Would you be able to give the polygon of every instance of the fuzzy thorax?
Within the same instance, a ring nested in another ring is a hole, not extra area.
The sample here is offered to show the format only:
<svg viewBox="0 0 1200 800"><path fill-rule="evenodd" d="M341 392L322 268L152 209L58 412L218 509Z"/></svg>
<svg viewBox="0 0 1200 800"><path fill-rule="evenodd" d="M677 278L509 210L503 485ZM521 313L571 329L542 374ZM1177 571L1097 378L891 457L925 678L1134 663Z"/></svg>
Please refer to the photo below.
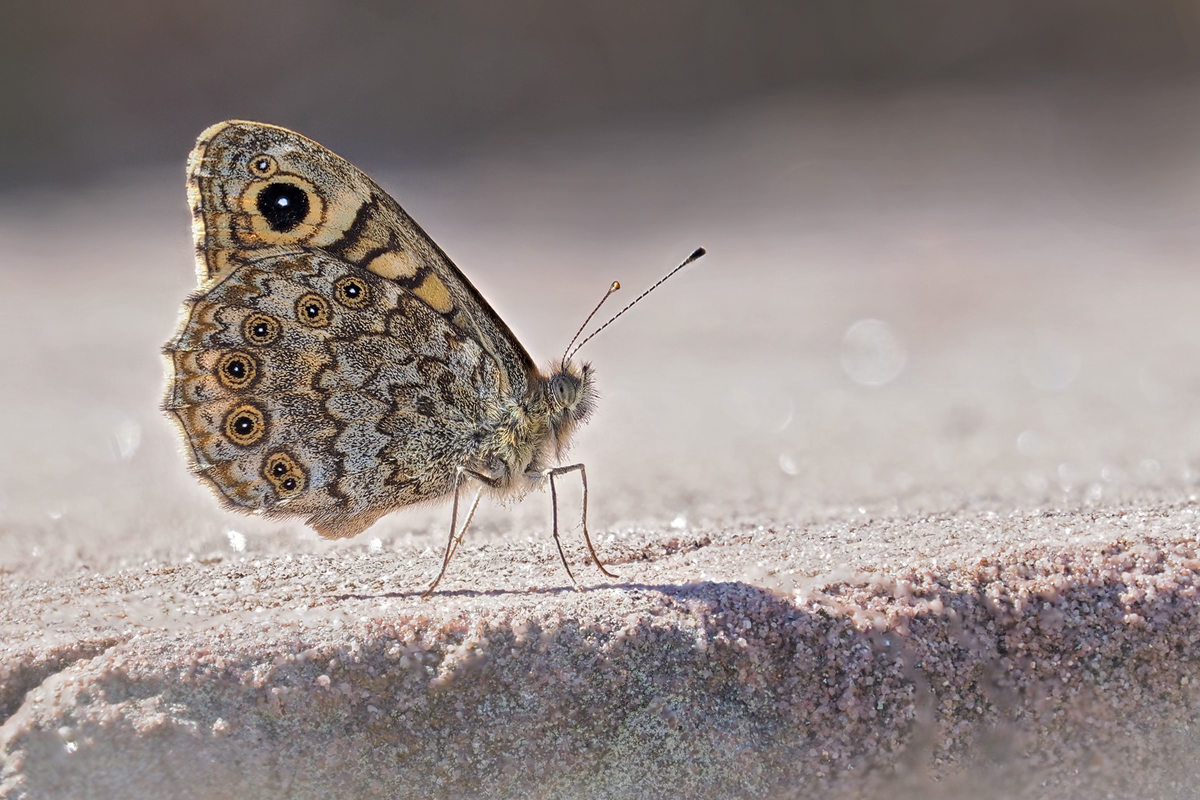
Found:
<svg viewBox="0 0 1200 800"><path fill-rule="evenodd" d="M569 447L571 435L577 426L588 418L595 405L596 394L590 364L555 363L549 371L532 377L529 390L523 399L500 410L475 458L468 461L467 466L478 475L489 476L484 482L502 497L512 499L541 484L547 468L561 462Z"/></svg>

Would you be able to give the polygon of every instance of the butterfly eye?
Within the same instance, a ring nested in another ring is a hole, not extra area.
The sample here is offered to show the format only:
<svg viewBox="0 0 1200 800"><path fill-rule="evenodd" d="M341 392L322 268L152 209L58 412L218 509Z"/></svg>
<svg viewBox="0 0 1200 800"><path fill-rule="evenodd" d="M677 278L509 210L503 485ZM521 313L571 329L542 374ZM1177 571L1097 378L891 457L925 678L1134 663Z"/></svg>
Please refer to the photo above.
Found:
<svg viewBox="0 0 1200 800"><path fill-rule="evenodd" d="M328 301L318 295L310 293L303 296L296 302L296 315L298 320L305 325L316 328L322 328L328 326L331 320L331 309Z"/></svg>
<svg viewBox="0 0 1200 800"><path fill-rule="evenodd" d="M347 276L337 281L334 286L334 298L341 304L350 308L358 309L366 306L370 299L370 291L365 281L357 277Z"/></svg>
<svg viewBox="0 0 1200 800"><path fill-rule="evenodd" d="M267 315L259 313L253 313L247 317L243 324L242 332L244 338L249 344L258 345L266 345L272 343L278 337L281 327L279 321Z"/></svg>
<svg viewBox="0 0 1200 800"><path fill-rule="evenodd" d="M572 405L576 400L579 393L580 383L578 379L566 372L558 372L552 376L549 385L549 391L554 404L561 408Z"/></svg>
<svg viewBox="0 0 1200 800"><path fill-rule="evenodd" d="M252 404L244 404L233 409L226 417L224 428L226 436L235 444L242 446L249 446L262 439L266 431L266 419L262 411Z"/></svg>
<svg viewBox="0 0 1200 800"><path fill-rule="evenodd" d="M257 208L273 231L284 234L294 229L308 216L310 204L307 192L302 188L292 183L278 182L269 184L259 191L256 200Z"/></svg>
<svg viewBox="0 0 1200 800"><path fill-rule="evenodd" d="M235 351L223 356L218 363L216 371L217 377L221 384L227 388L235 390L244 389L252 383L257 375L257 366L254 358L246 353Z"/></svg>
<svg viewBox="0 0 1200 800"><path fill-rule="evenodd" d="M278 169L278 165L276 161L272 156L265 154L259 154L250 159L249 164L249 169L252 174L260 178L267 178L276 173Z"/></svg>

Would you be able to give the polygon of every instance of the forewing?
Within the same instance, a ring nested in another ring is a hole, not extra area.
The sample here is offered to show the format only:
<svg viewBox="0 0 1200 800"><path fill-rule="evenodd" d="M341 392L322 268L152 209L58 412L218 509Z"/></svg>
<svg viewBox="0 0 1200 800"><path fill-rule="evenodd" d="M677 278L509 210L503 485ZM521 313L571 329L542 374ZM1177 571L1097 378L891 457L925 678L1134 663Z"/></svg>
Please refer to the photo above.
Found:
<svg viewBox="0 0 1200 800"><path fill-rule="evenodd" d="M476 341L496 359L506 395L522 398L536 369L530 357L501 319L451 261L394 200L360 170L317 143L288 130L259 123L234 121L216 124L202 134L189 159L189 198L192 206L199 284L204 287L228 274L242 258L273 249L321 250L403 287L465 335Z"/></svg>

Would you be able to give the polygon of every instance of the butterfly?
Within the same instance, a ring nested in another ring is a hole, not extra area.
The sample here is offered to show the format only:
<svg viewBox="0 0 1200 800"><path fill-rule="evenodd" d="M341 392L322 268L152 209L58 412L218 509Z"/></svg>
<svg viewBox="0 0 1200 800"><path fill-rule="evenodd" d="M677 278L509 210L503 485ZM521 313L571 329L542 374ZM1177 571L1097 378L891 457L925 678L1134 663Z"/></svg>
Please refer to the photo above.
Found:
<svg viewBox="0 0 1200 800"><path fill-rule="evenodd" d="M556 479L577 471L583 484L582 529L590 556L602 573L616 578L601 562L587 532L587 484L584 464L559 465L575 431L595 410L596 391L592 366L572 361L572 347L544 373L481 294L396 201L358 169L322 146L290 130L261 123L229 120L203 131L188 160L187 192L192 214L198 288L183 304L178 332L163 348L169 375L163 409L179 427L193 471L230 509L276 517L303 517L323 538L353 538L392 510L418 503L453 498L449 535L439 574L424 596L440 583L484 493L517 498L548 482L552 501L552 534L572 585L577 585L559 539ZM479 487L460 527L460 490L471 481ZM675 271L704 254L700 248Z"/></svg>

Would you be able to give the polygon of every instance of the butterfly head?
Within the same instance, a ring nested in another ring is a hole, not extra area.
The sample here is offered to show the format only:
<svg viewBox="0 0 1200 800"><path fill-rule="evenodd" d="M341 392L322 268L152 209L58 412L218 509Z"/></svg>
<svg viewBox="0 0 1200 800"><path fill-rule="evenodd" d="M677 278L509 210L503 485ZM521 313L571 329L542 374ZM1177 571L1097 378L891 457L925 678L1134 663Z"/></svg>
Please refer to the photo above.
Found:
<svg viewBox="0 0 1200 800"><path fill-rule="evenodd" d="M596 392L591 365L585 362L581 364L565 361L555 366L544 386L545 401L549 410L551 428L559 452L565 450L571 434L576 426L586 421L594 410L596 398Z"/></svg>

